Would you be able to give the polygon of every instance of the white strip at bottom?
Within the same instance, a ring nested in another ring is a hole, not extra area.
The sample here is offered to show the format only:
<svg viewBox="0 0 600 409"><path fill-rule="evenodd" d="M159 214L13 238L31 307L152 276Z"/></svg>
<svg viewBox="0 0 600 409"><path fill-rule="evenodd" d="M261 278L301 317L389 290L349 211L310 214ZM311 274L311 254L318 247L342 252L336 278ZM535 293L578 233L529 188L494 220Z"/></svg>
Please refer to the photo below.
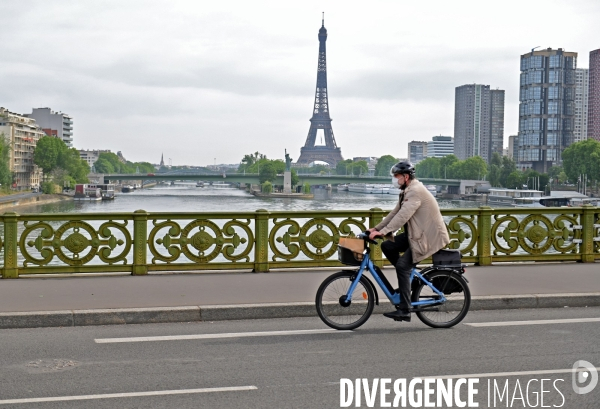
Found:
<svg viewBox="0 0 600 409"><path fill-rule="evenodd" d="M494 322L474 323L465 323L465 325L476 327L487 327L510 326L539 325L550 324L575 323L596 322L600 322L600 318L579 318L577 319L565 319L543 320L519 321Z"/></svg>
<svg viewBox="0 0 600 409"><path fill-rule="evenodd" d="M573 367L568 369L542 370L532 371L510 372L487 373L473 374L448 375L438 376L424 376L414 377L412 378L429 379L445 379L468 378L478 378L518 376L552 374L569 373L573 372ZM581 368L577 371L585 371L585 368ZM600 366L595 369L600 371Z"/></svg>
<svg viewBox="0 0 600 409"><path fill-rule="evenodd" d="M103 394L89 395L67 396L54 397L36 398L10 399L0 400L0 404L36 403L45 402L68 401L101 399L134 397L157 396L204 393L216 392L246 391L259 389L255 386L237 386L235 387L227 387L209 388L195 389L173 390L124 393Z"/></svg>
<svg viewBox="0 0 600 409"><path fill-rule="evenodd" d="M111 338L95 339L95 343L116 343L139 342L162 341L185 340L208 339L233 338L248 337L278 336L287 335L305 335L331 333L347 333L353 331L340 331L332 329L320 329L316 330L301 330L279 331L255 332L233 333L201 334L187 335L165 336L140 337L118 338Z"/></svg>

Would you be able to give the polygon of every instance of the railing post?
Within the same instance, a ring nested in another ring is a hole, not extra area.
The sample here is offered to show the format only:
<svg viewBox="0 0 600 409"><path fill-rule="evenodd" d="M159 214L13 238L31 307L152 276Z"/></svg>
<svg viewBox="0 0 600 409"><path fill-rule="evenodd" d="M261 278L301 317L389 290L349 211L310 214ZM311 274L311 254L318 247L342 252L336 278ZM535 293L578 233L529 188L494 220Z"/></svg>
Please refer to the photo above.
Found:
<svg viewBox="0 0 600 409"><path fill-rule="evenodd" d="M582 236L582 241L580 246L581 262L594 262L594 236L595 230L594 223L595 207L588 204L582 206L583 211L581 216Z"/></svg>
<svg viewBox="0 0 600 409"><path fill-rule="evenodd" d="M4 258L4 265L2 271L2 278L19 278L17 257L18 239L18 214L14 212L8 212L4 214Z"/></svg>
<svg viewBox="0 0 600 409"><path fill-rule="evenodd" d="M477 243L477 252L478 260L476 264L480 266L491 265L491 222L492 208L488 206L480 206L479 211L477 225L478 232Z"/></svg>
<svg viewBox="0 0 600 409"><path fill-rule="evenodd" d="M148 273L147 260L147 227L148 213L144 210L135 210L133 216L134 220L133 233L133 264L132 275L145 275Z"/></svg>
<svg viewBox="0 0 600 409"><path fill-rule="evenodd" d="M379 267L383 267L383 262L384 264L381 248L379 245L370 244L370 256L373 263ZM383 220L384 213L382 209L378 208L371 208L370 211L369 224L369 228L373 228Z"/></svg>
<svg viewBox="0 0 600 409"><path fill-rule="evenodd" d="M253 272L268 272L269 270L268 253L269 245L268 241L269 239L269 212L264 209L256 209L255 224L255 248L254 267Z"/></svg>

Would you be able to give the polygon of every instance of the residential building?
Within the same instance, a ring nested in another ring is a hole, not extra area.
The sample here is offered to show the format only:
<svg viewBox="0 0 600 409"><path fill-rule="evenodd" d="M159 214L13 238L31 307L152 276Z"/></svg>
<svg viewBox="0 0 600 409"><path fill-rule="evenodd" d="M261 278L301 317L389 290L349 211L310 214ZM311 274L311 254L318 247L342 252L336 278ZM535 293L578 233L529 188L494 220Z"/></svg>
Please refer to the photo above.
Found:
<svg viewBox="0 0 600 409"><path fill-rule="evenodd" d="M18 190L29 190L33 187L39 187L42 179L42 171L33 162L33 156L36 145L39 139L46 135L34 119L8 111L7 109L0 107L0 135L3 133L11 145L10 154L10 161L9 168L13 175L13 179L12 188Z"/></svg>
<svg viewBox="0 0 600 409"><path fill-rule="evenodd" d="M408 151L409 161L415 164L421 161L427 157L427 142L419 141L411 141L408 145Z"/></svg>
<svg viewBox="0 0 600 409"><path fill-rule="evenodd" d="M590 52L589 69L588 114L588 120L587 137L600 141L600 49L598 49Z"/></svg>
<svg viewBox="0 0 600 409"><path fill-rule="evenodd" d="M531 168L541 173L546 173L551 166L562 164L562 152L574 141L575 97L575 73L577 57L577 53L564 51L560 48L556 50L549 48L545 50L529 52L521 56L519 127L517 166L522 170Z"/></svg>
<svg viewBox="0 0 600 409"><path fill-rule="evenodd" d="M502 154L504 125L504 108L505 90L491 90L489 85L473 84L462 85L455 88L454 154L462 160L475 156L481 156L488 164L494 152Z"/></svg>
<svg viewBox="0 0 600 409"><path fill-rule="evenodd" d="M98 160L100 153L111 153L111 151L109 150L79 150L80 157L81 159L86 161L90 167L90 170L97 160Z"/></svg>
<svg viewBox="0 0 600 409"><path fill-rule="evenodd" d="M441 158L450 155L454 154L454 138L449 136L443 136L434 136L431 141L427 142L427 151L426 156L429 157Z"/></svg>
<svg viewBox="0 0 600 409"><path fill-rule="evenodd" d="M48 135L55 135L64 141L68 147L72 147L73 143L73 118L64 113L52 111L50 108L34 108L31 114L25 115L31 118L35 119L38 125L45 130Z"/></svg>
<svg viewBox="0 0 600 409"><path fill-rule="evenodd" d="M575 115L573 135L573 142L579 142L587 139L588 118L589 74L589 69L581 69L579 68L575 70Z"/></svg>

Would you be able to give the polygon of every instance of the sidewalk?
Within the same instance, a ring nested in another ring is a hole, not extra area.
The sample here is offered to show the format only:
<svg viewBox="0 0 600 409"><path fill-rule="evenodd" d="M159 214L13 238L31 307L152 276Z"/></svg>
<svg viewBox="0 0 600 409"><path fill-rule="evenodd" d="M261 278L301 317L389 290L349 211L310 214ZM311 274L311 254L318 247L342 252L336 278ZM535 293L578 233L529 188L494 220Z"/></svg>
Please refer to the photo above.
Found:
<svg viewBox="0 0 600 409"><path fill-rule="evenodd" d="M317 315L314 309L314 298L319 284L337 269L317 269L313 270L278 271L267 273L209 273L153 274L146 276L115 276L51 278L40 276L22 278L14 280L0 280L0 328L43 326L70 325L90 325L120 323L159 322L260 318ZM526 308L600 305L600 265L596 263L536 263L532 264L511 264L486 267L467 267L466 275L473 297L472 309ZM384 272L392 284L396 283L395 270L387 267ZM381 305L379 309L390 309L389 304L383 293L379 290ZM52 317L59 318L55 323Z"/></svg>

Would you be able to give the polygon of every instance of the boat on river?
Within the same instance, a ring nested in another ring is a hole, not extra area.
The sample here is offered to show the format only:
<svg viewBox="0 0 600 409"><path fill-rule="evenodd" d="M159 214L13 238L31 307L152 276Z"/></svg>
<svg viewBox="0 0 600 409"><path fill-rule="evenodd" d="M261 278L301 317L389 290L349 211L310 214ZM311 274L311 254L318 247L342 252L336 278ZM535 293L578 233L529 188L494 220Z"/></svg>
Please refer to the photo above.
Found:
<svg viewBox="0 0 600 409"><path fill-rule="evenodd" d="M387 194L390 187L390 185L386 184L374 184L356 183L352 183L348 185L348 190L349 192L369 194Z"/></svg>
<svg viewBox="0 0 600 409"><path fill-rule="evenodd" d="M543 192L538 190L518 189L496 188L490 188L488 195L488 204L493 205L507 206L511 207L515 206L515 199L536 198L540 198L543 196Z"/></svg>
<svg viewBox="0 0 600 409"><path fill-rule="evenodd" d="M514 198L514 206L517 207L567 207L571 205L569 199L563 197L547 196L543 196L541 197L526 197Z"/></svg>

